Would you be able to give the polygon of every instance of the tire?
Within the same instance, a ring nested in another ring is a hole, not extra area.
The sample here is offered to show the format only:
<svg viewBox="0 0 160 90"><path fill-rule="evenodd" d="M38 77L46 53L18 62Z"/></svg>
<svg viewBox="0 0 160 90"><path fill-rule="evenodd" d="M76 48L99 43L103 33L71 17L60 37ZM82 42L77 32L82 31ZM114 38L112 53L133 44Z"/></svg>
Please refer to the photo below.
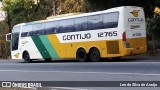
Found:
<svg viewBox="0 0 160 90"><path fill-rule="evenodd" d="M79 49L78 50L76 54L76 58L80 61L78 62L86 62L87 60L87 54L85 50L86 49L81 48Z"/></svg>
<svg viewBox="0 0 160 90"><path fill-rule="evenodd" d="M120 60L122 58L120 57L112 57L112 60Z"/></svg>
<svg viewBox="0 0 160 90"><path fill-rule="evenodd" d="M45 59L45 62L51 62L51 59Z"/></svg>
<svg viewBox="0 0 160 90"><path fill-rule="evenodd" d="M31 63L32 61L30 58L30 56L28 52L26 51L25 53L24 51L23 58L26 63Z"/></svg>
<svg viewBox="0 0 160 90"><path fill-rule="evenodd" d="M96 48L92 48L90 51L89 55L92 62L99 62L101 58L99 50Z"/></svg>

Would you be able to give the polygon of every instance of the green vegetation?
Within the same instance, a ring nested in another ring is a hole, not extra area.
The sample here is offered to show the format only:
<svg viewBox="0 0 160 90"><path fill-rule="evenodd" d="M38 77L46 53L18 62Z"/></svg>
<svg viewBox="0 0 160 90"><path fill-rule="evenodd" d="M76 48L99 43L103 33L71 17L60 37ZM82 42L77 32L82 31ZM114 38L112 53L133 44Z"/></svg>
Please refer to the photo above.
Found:
<svg viewBox="0 0 160 90"><path fill-rule="evenodd" d="M147 30L148 44L148 49L150 50L151 48L151 51L150 52L154 54L158 53L157 52L157 49L160 49L160 42L159 44L160 40L160 14L154 14L152 18L148 18L146 21L147 21Z"/></svg>
<svg viewBox="0 0 160 90"><path fill-rule="evenodd" d="M140 6L144 8L146 16L147 17L151 18L153 16L153 12L156 5L157 7L160 2L159 0L120 0L81 0L3 0L3 9L6 13L6 17L5 21L7 24L9 28L9 32L11 32L12 27L16 24L21 23L38 20L44 19L47 17L52 15L54 10L55 10L55 13L58 14L62 14L78 12L90 12L94 11L103 10L114 7L123 6ZM33 2L35 1L39 2L37 3ZM54 9L53 8L54 6Z"/></svg>
<svg viewBox="0 0 160 90"><path fill-rule="evenodd" d="M42 19L44 19L48 16L52 14L50 13L52 9L51 4L48 2L49 0L42 0L38 3L36 5L35 2L31 0L3 0L3 9L6 13L6 17L7 16L5 20L9 28L9 32L11 31L12 27L16 24L26 22ZM53 1L51 0L49 1Z"/></svg>

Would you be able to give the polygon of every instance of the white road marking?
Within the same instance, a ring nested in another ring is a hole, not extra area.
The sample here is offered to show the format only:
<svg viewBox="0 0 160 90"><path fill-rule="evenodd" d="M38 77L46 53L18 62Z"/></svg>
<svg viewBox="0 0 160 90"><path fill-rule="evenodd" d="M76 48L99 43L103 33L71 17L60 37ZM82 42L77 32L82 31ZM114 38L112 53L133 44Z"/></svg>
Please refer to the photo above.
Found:
<svg viewBox="0 0 160 90"><path fill-rule="evenodd" d="M115 75L133 75L146 76L160 76L160 74L156 74L142 73L121 73L107 72L78 72L74 71L76 72L72 71L37 71L23 70L0 70L0 72L25 72L23 73L27 72L28 74L28 72L33 73L66 73L79 74L102 74Z"/></svg>
<svg viewBox="0 0 160 90"><path fill-rule="evenodd" d="M65 87L47 87L47 89L56 90L64 90L62 89L67 90L94 90L92 89L87 89L77 88Z"/></svg>

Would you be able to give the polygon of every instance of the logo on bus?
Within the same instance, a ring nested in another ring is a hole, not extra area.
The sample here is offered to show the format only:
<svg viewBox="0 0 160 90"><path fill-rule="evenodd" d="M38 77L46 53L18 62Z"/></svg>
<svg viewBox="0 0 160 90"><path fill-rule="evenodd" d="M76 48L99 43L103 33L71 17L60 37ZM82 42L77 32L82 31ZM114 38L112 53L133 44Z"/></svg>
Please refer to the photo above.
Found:
<svg viewBox="0 0 160 90"><path fill-rule="evenodd" d="M138 18L139 14L139 11L141 10L133 10L133 12L129 12L135 17L133 18L128 18L128 22L133 23L143 23L144 22L144 18Z"/></svg>
<svg viewBox="0 0 160 90"><path fill-rule="evenodd" d="M134 11L129 13L133 14L134 17L138 17L139 15L139 11L141 10L132 10Z"/></svg>

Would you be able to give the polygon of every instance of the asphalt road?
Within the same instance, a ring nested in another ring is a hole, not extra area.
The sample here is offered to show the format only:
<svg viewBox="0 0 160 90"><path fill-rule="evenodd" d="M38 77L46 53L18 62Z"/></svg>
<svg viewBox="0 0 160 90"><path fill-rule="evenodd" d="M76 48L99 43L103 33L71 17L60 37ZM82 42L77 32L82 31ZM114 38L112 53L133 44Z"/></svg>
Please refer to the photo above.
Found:
<svg viewBox="0 0 160 90"><path fill-rule="evenodd" d="M143 56L138 56L128 57L122 58L120 61L116 60L114 61L110 60L106 60L102 62L79 62L75 60L74 61L70 60L53 61L48 63L40 60L39 61L35 61L32 63L24 63L23 60L0 60L0 81L160 81L160 56L145 56L141 55ZM96 90L100 90L102 89L106 90L106 87L105 89L101 87L101 89L100 88L96 88ZM118 90L115 88L111 88L107 90ZM154 90L159 90L158 88L154 88ZM132 88L128 89L132 90ZM135 90L135 88L133 88L133 90ZM122 89L117 89L120 90ZM144 89L139 89L142 90Z"/></svg>

